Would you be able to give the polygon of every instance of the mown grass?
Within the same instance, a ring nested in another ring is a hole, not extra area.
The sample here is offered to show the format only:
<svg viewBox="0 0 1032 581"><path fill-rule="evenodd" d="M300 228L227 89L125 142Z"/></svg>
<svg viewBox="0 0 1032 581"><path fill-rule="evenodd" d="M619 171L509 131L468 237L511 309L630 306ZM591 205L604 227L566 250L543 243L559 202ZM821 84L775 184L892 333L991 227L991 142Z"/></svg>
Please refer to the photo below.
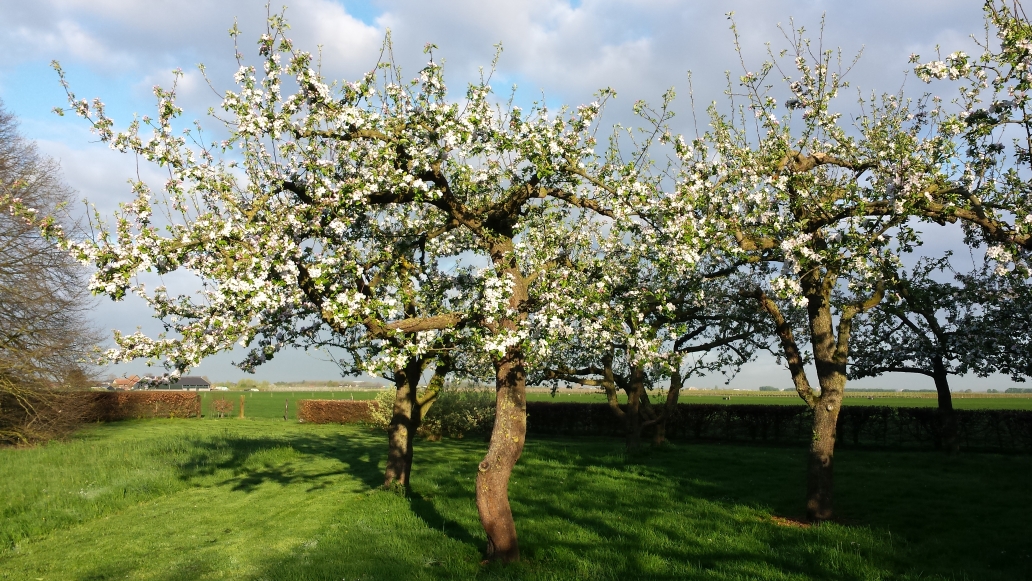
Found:
<svg viewBox="0 0 1032 581"><path fill-rule="evenodd" d="M1032 509L1027 501L1031 457L973 454L951 458L935 453L844 450L839 453L836 483L842 522L811 528L792 526L802 504L803 454L800 449L719 445L675 445L626 459L618 439L529 441L510 488L525 561L512 566L478 565L484 541L473 502L473 476L486 444L482 441L419 442L413 492L407 497L379 489L385 449L384 436L356 426L308 425L272 420L154 420L92 426L71 440L30 449L0 449L0 579L296 580L349 579L907 579L1028 580L1032 566L1028 537Z"/></svg>

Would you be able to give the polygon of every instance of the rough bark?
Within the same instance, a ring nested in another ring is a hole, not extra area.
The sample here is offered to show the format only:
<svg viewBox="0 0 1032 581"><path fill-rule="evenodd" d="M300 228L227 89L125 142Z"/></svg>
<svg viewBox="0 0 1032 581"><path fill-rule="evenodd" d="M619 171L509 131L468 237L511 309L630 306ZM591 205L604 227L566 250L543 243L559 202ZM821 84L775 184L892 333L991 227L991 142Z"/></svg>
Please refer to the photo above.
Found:
<svg viewBox="0 0 1032 581"><path fill-rule="evenodd" d="M944 363L940 357L933 362L933 377L937 393L942 449L949 454L953 454L959 451L959 439L957 421L953 406L951 393L949 388L947 371Z"/></svg>
<svg viewBox="0 0 1032 581"><path fill-rule="evenodd" d="M514 347L509 349L505 356L495 362L496 380L496 417L487 453L478 467L476 483L476 502L481 523L487 536L485 560L498 560L508 562L519 560L519 549L517 535L508 496L508 484L512 471L522 452L526 433L526 377L524 355L520 349Z"/></svg>
<svg viewBox="0 0 1032 581"><path fill-rule="evenodd" d="M409 361L405 368L395 371L395 381L396 393L391 421L388 428L388 455L385 473L384 486L409 489L413 454L413 444L415 435L421 420L421 409L417 397L418 383L423 367L422 362L418 357Z"/></svg>

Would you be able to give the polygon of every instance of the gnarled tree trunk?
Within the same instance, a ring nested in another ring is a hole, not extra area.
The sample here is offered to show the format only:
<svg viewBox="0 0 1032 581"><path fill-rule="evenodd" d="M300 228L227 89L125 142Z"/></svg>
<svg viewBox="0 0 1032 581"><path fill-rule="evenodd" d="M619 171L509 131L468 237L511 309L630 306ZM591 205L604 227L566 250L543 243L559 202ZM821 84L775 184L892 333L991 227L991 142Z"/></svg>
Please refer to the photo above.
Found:
<svg viewBox="0 0 1032 581"><path fill-rule="evenodd" d="M406 367L395 371L395 380L396 392L391 421L388 428L388 458L385 473L385 487L401 487L407 490L410 486L414 438L424 418L443 387L445 377L451 370L451 361L446 356L438 359L434 374L427 386L426 394L418 398L418 382L427 363L427 358L411 358Z"/></svg>
<svg viewBox="0 0 1032 581"><path fill-rule="evenodd" d="M413 441L421 420L421 409L417 397L418 384L423 368L423 360L417 357L409 360L405 368L395 371L395 379L396 393L391 421L388 428L388 455L385 473L384 487L400 487L407 490L410 486L410 479L413 455Z"/></svg>
<svg viewBox="0 0 1032 581"><path fill-rule="evenodd" d="M478 467L476 482L476 503L481 523L487 536L485 559L509 562L519 560L519 551L517 535L508 497L508 484L512 471L522 452L526 434L526 375L524 353L518 348L511 346L504 357L495 362L496 380L496 417L487 453Z"/></svg>
<svg viewBox="0 0 1032 581"><path fill-rule="evenodd" d="M807 307L815 365L821 392L813 407L813 429L807 468L807 518L813 522L821 522L833 517L833 466L837 423L846 382L846 359L851 317L840 316L838 334L836 338L830 303L830 289L820 294L810 295Z"/></svg>

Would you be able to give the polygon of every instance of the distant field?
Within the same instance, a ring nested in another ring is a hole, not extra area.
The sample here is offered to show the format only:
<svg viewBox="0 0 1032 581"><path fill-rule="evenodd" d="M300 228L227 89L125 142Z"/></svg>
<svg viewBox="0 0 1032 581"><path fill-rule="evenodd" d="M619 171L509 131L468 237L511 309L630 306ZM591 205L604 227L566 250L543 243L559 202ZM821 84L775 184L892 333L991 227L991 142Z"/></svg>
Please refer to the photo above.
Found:
<svg viewBox="0 0 1032 581"><path fill-rule="evenodd" d="M376 397L378 390L357 390L351 391L239 392L201 392L204 415L209 416L211 408L211 399L224 398L234 403L234 415L236 415L241 394L245 397L245 416L256 418L282 418L284 414L284 404L288 403L288 419L296 419L296 401L304 399L341 399L370 400ZM805 405L794 393L782 392L759 392L701 391L681 393L680 402L691 404ZM954 407L958 409L1005 409L1032 410L1032 394L954 394ZM846 392L845 405L869 405L899 407L936 407L937 401L934 393L910 393L905 395L890 392L863 394ZM581 390L559 390L554 397L546 391L533 389L528 392L528 401L544 401L590 403L606 403L605 395ZM666 396L661 394L651 394L652 401L659 402ZM621 396L621 403L627 399Z"/></svg>
<svg viewBox="0 0 1032 581"><path fill-rule="evenodd" d="M236 415L241 395L245 396L245 416L253 418L283 418L285 404L287 404L288 419L296 419L297 401L304 399L342 399L369 400L374 398L379 391L373 390L358 390L354 391L335 391L247 392L236 391L220 392L201 392L203 414L209 417L212 399L224 398L234 403L234 416Z"/></svg>

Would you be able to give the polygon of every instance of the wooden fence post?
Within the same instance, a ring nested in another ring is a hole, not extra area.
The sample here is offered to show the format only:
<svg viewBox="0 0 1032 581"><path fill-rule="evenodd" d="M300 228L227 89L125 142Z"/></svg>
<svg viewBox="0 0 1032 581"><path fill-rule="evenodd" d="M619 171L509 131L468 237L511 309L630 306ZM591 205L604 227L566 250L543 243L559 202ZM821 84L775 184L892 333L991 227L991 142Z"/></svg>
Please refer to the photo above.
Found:
<svg viewBox="0 0 1032 581"><path fill-rule="evenodd" d="M240 397L239 418L240 419L244 419L245 415L245 395L242 394Z"/></svg>
<svg viewBox="0 0 1032 581"><path fill-rule="evenodd" d="M288 418L289 400L289 399L285 399L284 417L283 415L284 422L285 420L286 422Z"/></svg>

